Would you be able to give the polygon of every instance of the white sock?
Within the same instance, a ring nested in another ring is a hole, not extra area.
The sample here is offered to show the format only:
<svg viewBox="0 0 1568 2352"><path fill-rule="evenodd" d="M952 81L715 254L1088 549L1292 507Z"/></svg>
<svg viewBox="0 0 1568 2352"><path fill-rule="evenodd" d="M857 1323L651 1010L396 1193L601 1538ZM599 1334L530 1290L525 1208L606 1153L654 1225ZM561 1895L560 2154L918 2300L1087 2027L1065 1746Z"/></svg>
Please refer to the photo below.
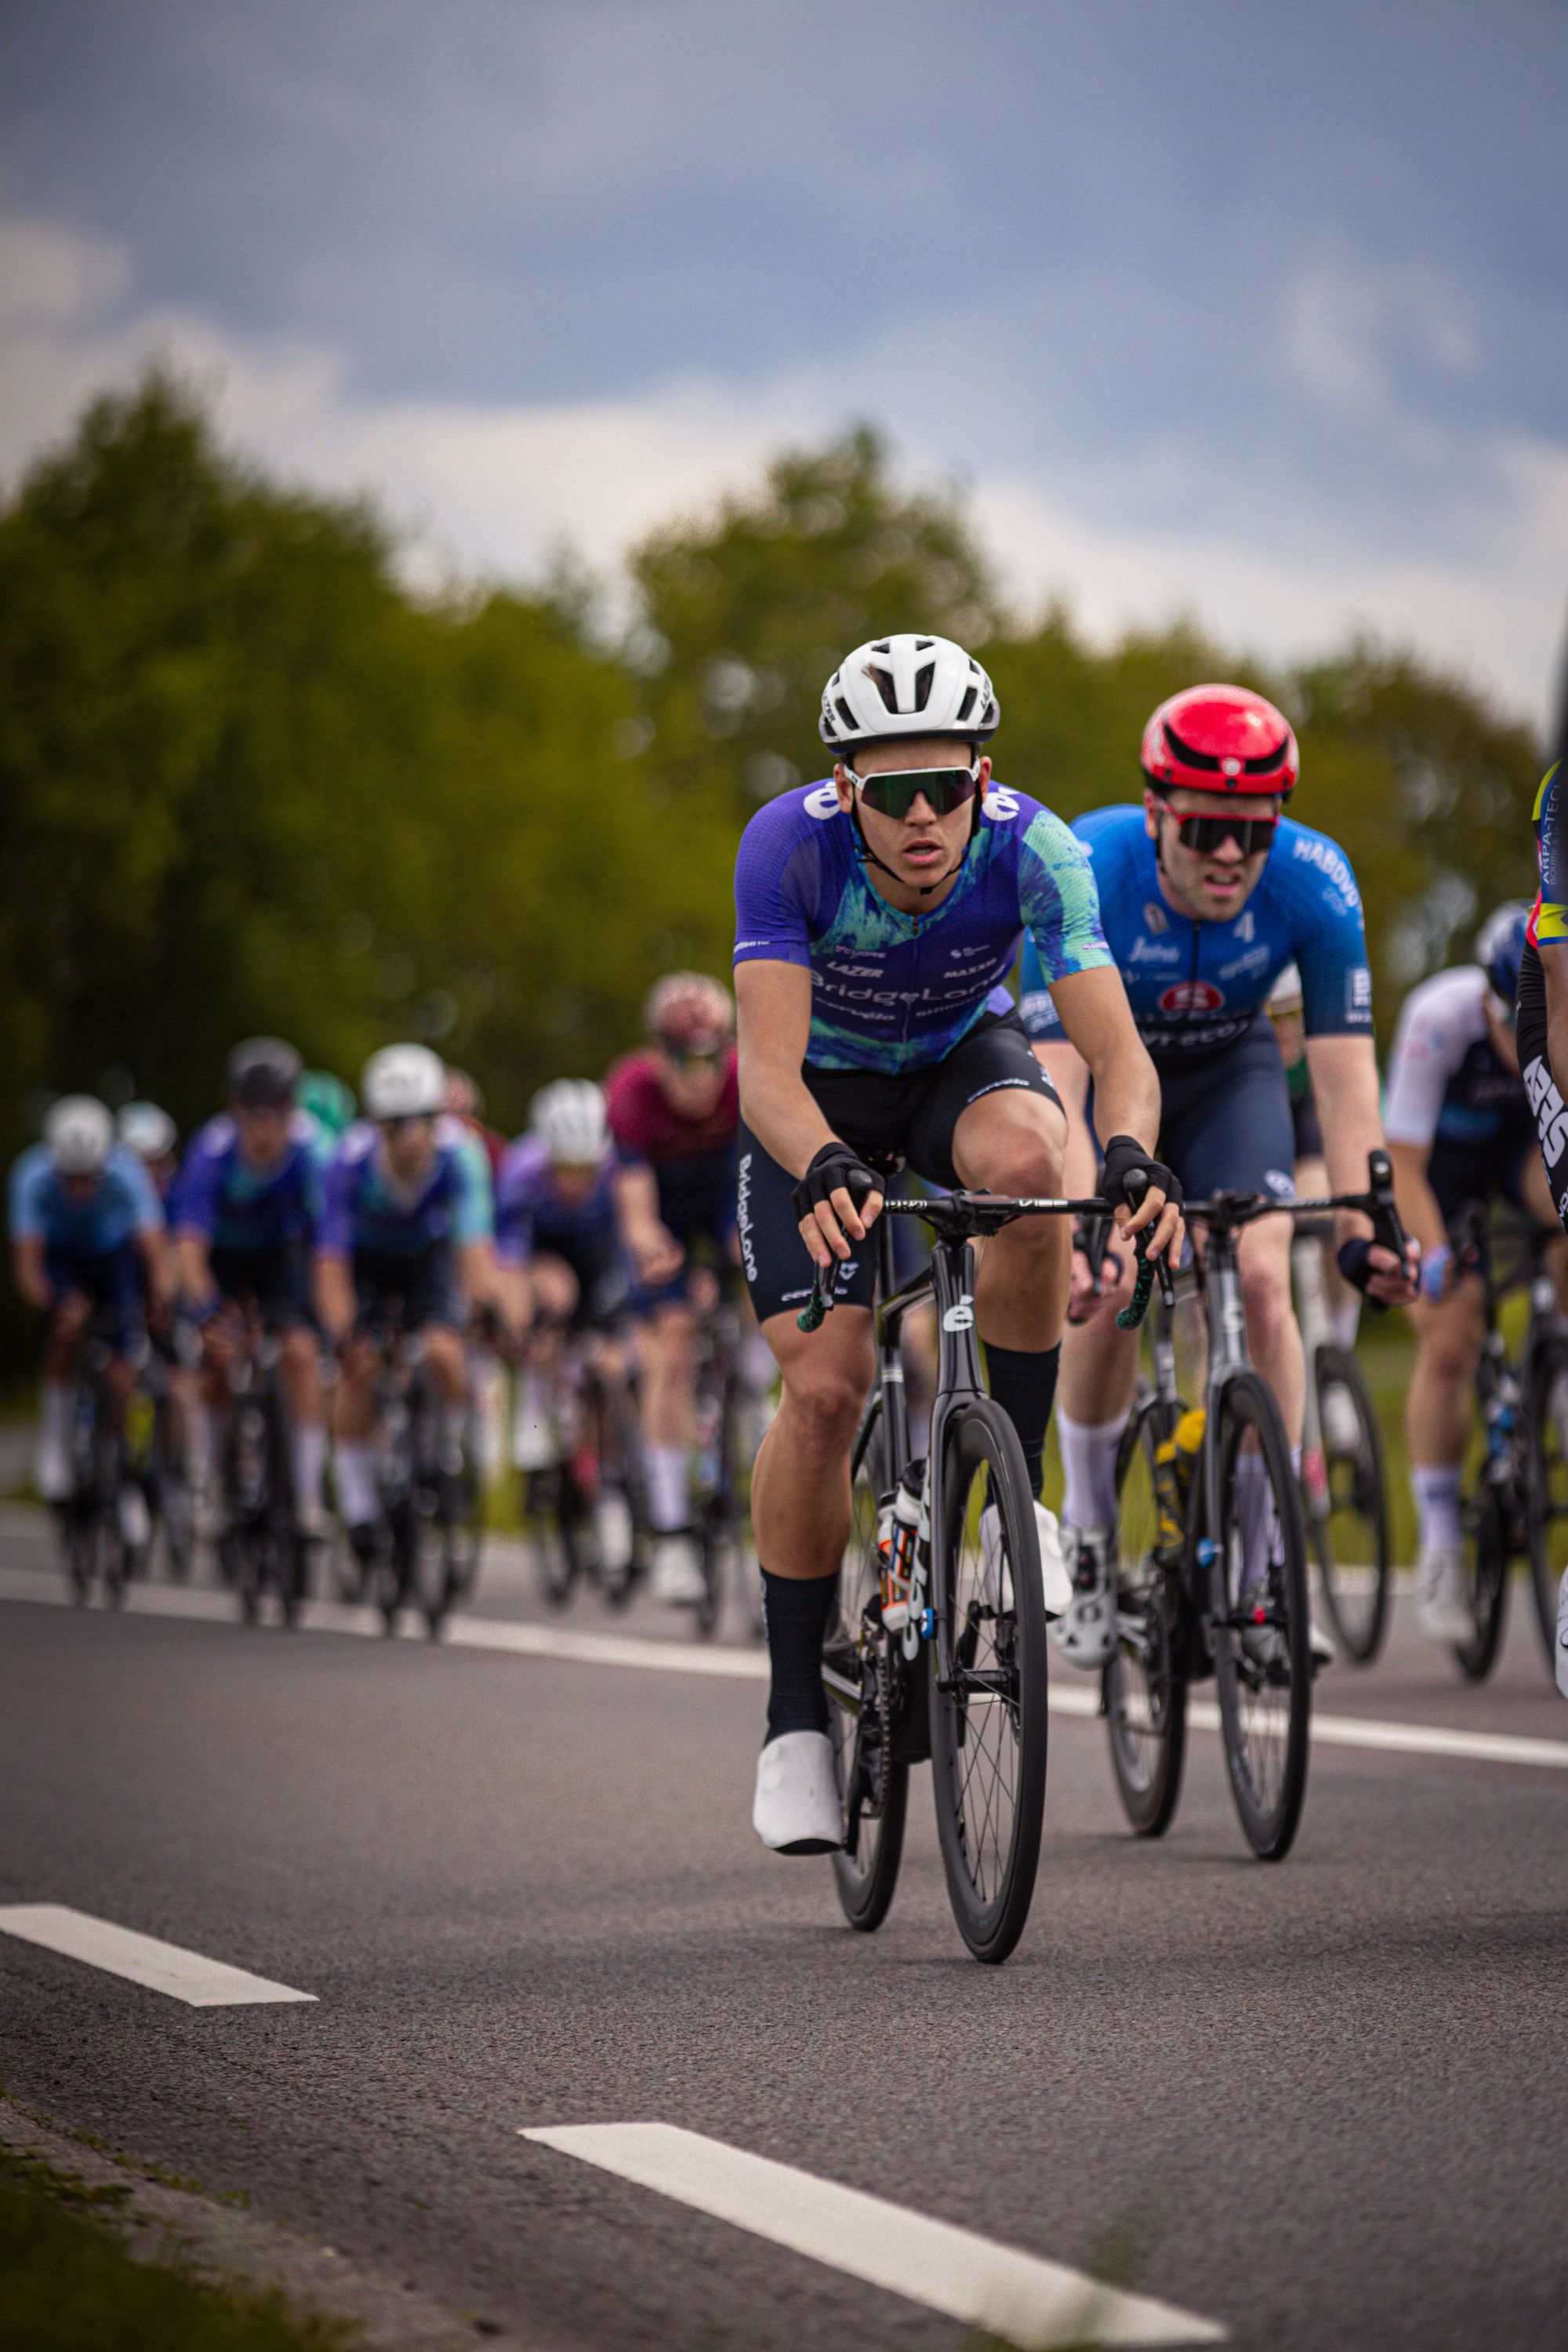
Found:
<svg viewBox="0 0 1568 2352"><path fill-rule="evenodd" d="M1463 1535L1458 1514L1458 1499L1461 1473L1458 1468L1413 1466L1410 1477L1417 1511L1421 1548L1456 1549L1463 1545Z"/></svg>
<svg viewBox="0 0 1568 2352"><path fill-rule="evenodd" d="M651 1519L656 1531L684 1528L689 1520L689 1455L686 1448L651 1445L646 1448Z"/></svg>
<svg viewBox="0 0 1568 2352"><path fill-rule="evenodd" d="M321 1476L325 1453L325 1431L321 1423L295 1423L290 1433L290 1452L297 1507L307 1512L319 1507L321 1500Z"/></svg>
<svg viewBox="0 0 1568 2352"><path fill-rule="evenodd" d="M1348 1300L1329 1310L1330 1324L1336 1344L1348 1352L1354 1349L1362 1307L1361 1294L1352 1292Z"/></svg>
<svg viewBox="0 0 1568 2352"><path fill-rule="evenodd" d="M1058 1405L1055 1417L1065 1476L1065 1487L1061 1516L1064 1524L1075 1527L1114 1525L1117 1516L1115 1462L1118 1444L1130 1415L1126 1412L1104 1424L1080 1424L1074 1421Z"/></svg>
<svg viewBox="0 0 1568 2352"><path fill-rule="evenodd" d="M40 1398L40 1436L43 1441L63 1450L68 1445L70 1424L71 1391L68 1382L47 1381L42 1384Z"/></svg>
<svg viewBox="0 0 1568 2352"><path fill-rule="evenodd" d="M380 1514L374 1471L374 1447L369 1441L339 1441L333 1446L332 1458L339 1509L344 1523L351 1527L374 1522Z"/></svg>
<svg viewBox="0 0 1568 2352"><path fill-rule="evenodd" d="M542 1379L536 1367L527 1366L521 1371L517 1380L514 1410L514 1425L519 1428L529 1427L548 1421L548 1405Z"/></svg>
<svg viewBox="0 0 1568 2352"><path fill-rule="evenodd" d="M41 1384L40 1418L35 1462L35 1485L41 1498L47 1502L65 1501L70 1490L69 1446L71 1392L68 1384L52 1381Z"/></svg>

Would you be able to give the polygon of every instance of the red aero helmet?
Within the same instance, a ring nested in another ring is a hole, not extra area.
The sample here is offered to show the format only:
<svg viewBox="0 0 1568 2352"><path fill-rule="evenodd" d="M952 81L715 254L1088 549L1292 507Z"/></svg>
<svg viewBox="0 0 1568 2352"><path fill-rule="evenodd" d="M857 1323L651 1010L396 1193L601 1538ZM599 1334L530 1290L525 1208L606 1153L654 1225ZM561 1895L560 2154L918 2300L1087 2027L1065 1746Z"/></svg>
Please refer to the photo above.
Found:
<svg viewBox="0 0 1568 2352"><path fill-rule="evenodd" d="M1141 765L1157 793L1178 786L1202 791L1289 796L1299 778L1299 751L1292 728L1280 712L1263 697L1247 688L1223 684L1205 684L1187 688L1160 704L1146 724L1141 751Z"/></svg>

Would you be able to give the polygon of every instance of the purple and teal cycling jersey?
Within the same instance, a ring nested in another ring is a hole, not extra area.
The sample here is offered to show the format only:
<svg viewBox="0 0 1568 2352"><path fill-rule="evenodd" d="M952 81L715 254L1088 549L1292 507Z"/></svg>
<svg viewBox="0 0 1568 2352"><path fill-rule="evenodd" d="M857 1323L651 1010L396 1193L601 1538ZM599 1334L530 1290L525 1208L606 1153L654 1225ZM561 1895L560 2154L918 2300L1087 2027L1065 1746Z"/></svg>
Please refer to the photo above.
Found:
<svg viewBox="0 0 1568 2352"><path fill-rule="evenodd" d="M579 1198L568 1200L557 1192L548 1147L536 1135L525 1134L508 1147L497 1180L496 1233L498 1255L510 1264L522 1264L538 1250L565 1253L587 1249L616 1240L616 1217L613 1181L617 1161L614 1148L607 1145L593 1186Z"/></svg>
<svg viewBox="0 0 1568 2352"><path fill-rule="evenodd" d="M814 983L807 1060L826 1069L865 1068L895 1075L940 1063L986 1013L1015 1010L1005 986L1026 927L1037 950L1040 967L1055 980L1113 961L1100 926L1094 877L1083 849L1062 822L1031 798L991 784L973 839L949 895L926 914L904 915L883 899L868 883L852 824L829 781L784 793L752 818L742 842L735 874L737 931L734 962L771 959L808 968Z"/></svg>
<svg viewBox="0 0 1568 2352"><path fill-rule="evenodd" d="M14 1164L9 1182L9 1223L12 1241L39 1242L51 1255L67 1259L104 1257L125 1249L137 1235L158 1232L164 1224L163 1211L143 1162L124 1146L115 1144L95 1189L84 1199L72 1198L47 1145L40 1142L24 1151Z"/></svg>
<svg viewBox="0 0 1568 2352"><path fill-rule="evenodd" d="M322 1212L322 1186L312 1123L300 1112L291 1123L287 1150L266 1169L252 1168L244 1156L239 1128L226 1112L210 1119L191 1141L171 1197L171 1222L176 1232L197 1235L221 1252L258 1253L311 1239Z"/></svg>
<svg viewBox="0 0 1568 2352"><path fill-rule="evenodd" d="M437 1124L436 1154L425 1176L412 1188L400 1185L387 1167L379 1132L372 1123L359 1122L346 1132L326 1172L324 1205L316 1242L318 1250L333 1255L413 1258L441 1242L461 1248L490 1239L494 1228L488 1164L461 1123L444 1116Z"/></svg>
<svg viewBox="0 0 1568 2352"><path fill-rule="evenodd" d="M1300 971L1306 1034L1372 1034L1372 990L1359 893L1348 861L1331 839L1283 818L1259 878L1239 916L1221 922L1196 922L1172 908L1160 888L1153 843L1146 833L1142 806L1134 803L1094 812L1076 819L1072 829L1091 856L1103 928L1120 968L1138 1029L1152 1058L1165 1065L1233 1046L1253 1025L1281 971L1293 961ZM1059 1043L1063 1034L1047 984L1050 975L1031 949L1026 943L1020 972L1020 1010L1032 1039Z"/></svg>

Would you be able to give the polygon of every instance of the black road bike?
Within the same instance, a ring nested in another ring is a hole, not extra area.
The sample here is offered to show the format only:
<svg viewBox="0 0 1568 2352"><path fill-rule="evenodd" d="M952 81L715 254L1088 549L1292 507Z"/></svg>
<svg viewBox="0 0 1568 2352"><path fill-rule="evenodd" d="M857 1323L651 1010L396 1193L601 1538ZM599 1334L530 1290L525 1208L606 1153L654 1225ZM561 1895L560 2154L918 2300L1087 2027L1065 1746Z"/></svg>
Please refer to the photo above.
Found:
<svg viewBox="0 0 1568 2352"><path fill-rule="evenodd" d="M268 1591L274 1595L280 1622L288 1629L295 1626L308 1587L309 1549L297 1523L289 1418L279 1381L280 1331L251 1307L244 1313L243 1328L224 1369L233 1402L220 1465L222 1524L217 1545L220 1573L237 1594L244 1623L259 1622Z"/></svg>
<svg viewBox="0 0 1568 2352"><path fill-rule="evenodd" d="M389 1318L366 1326L381 1360L376 1390L377 1485L382 1514L379 1551L373 1571L374 1596L388 1634L394 1633L404 1608L417 1610L432 1640L437 1638L452 1606L470 1590L477 1577L482 1533L479 1483L472 1444L444 1441L442 1402L418 1335L405 1331L395 1304Z"/></svg>
<svg viewBox="0 0 1568 2352"><path fill-rule="evenodd" d="M95 1311L84 1328L72 1390L68 1452L71 1483L68 1494L55 1508L64 1559L74 1601L81 1606L89 1600L95 1580L101 1573L105 1600L111 1608L120 1606L127 1581L139 1570L141 1548L127 1542L121 1518L121 1489L127 1475L121 1418L112 1377L117 1326L100 1311Z"/></svg>
<svg viewBox="0 0 1568 2352"><path fill-rule="evenodd" d="M1496 1231L1484 1203L1468 1203L1452 1234L1456 1261L1482 1279L1486 1330L1476 1381L1481 1435L1466 1465L1460 1495L1467 1601L1475 1631L1453 1648L1456 1660L1468 1679L1484 1680L1497 1662L1505 1625L1510 1561L1521 1554L1528 1555L1536 1614L1549 1669L1554 1675L1559 1586L1568 1561L1568 1331L1546 1260L1559 1236L1550 1229L1510 1223ZM1521 1353L1511 1363L1498 1318L1502 1299L1518 1287L1528 1286L1529 1318Z"/></svg>
<svg viewBox="0 0 1568 2352"><path fill-rule="evenodd" d="M1118 1448L1117 1646L1101 1681L1115 1780L1131 1824L1141 1835L1163 1834L1176 1810L1184 1758L1188 1685L1214 1675L1231 1790L1246 1840L1263 1860L1287 1854L1300 1822L1308 1773L1312 1663L1302 1500L1279 1407L1248 1358L1237 1248L1240 1229L1264 1214L1321 1216L1342 1207L1369 1215L1377 1243L1403 1256L1406 1242L1395 1211L1388 1155L1372 1152L1367 1192L1288 1206L1258 1194L1225 1193L1184 1204L1185 1217L1206 1227L1200 1291L1207 1311L1208 1360L1204 1410L1190 1414L1178 1392L1170 1318L1155 1327L1153 1385L1143 1383Z"/></svg>
<svg viewBox="0 0 1568 2352"><path fill-rule="evenodd" d="M910 1764L931 1760L938 1832L952 1907L963 1939L975 1958L1000 1963L1018 1942L1032 1900L1043 1822L1047 1730L1046 1621L1035 1501L1014 1424L984 1390L974 1332L973 1241L1026 1215L1103 1213L1103 1201L1022 1200L960 1191L941 1199L886 1199L876 1228L878 1371L852 1452L854 1520L822 1664L844 1818L843 1849L832 1857L839 1900L852 1926L868 1932L882 1924L893 1897L901 1856ZM879 1519L910 1460L900 1336L904 1317L933 1297L938 1310L938 1372L906 1624L894 1633L886 1627ZM892 1219L920 1216L935 1236L930 1267L894 1286ZM818 1271L799 1324L813 1330L832 1304L838 1265ZM1147 1260L1140 1270L1140 1318L1154 1277ZM873 1157L869 1163L890 1180L900 1162Z"/></svg>

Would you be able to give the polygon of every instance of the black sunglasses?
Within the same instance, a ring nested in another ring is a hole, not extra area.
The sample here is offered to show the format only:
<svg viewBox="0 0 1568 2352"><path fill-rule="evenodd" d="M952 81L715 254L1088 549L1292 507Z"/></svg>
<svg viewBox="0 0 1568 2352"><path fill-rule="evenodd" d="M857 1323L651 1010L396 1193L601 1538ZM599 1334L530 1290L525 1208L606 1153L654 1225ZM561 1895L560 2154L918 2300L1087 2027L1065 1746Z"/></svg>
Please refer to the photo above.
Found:
<svg viewBox="0 0 1568 2352"><path fill-rule="evenodd" d="M973 799L979 786L979 762L973 768L955 767L887 772L860 777L851 768L847 771L868 807L896 819L906 818L916 798L923 793L936 816L945 816Z"/></svg>
<svg viewBox="0 0 1568 2352"><path fill-rule="evenodd" d="M1250 819L1233 814L1181 816L1173 811L1181 845L1202 855L1213 854L1228 839L1235 839L1245 857L1270 849L1279 824L1277 816Z"/></svg>

